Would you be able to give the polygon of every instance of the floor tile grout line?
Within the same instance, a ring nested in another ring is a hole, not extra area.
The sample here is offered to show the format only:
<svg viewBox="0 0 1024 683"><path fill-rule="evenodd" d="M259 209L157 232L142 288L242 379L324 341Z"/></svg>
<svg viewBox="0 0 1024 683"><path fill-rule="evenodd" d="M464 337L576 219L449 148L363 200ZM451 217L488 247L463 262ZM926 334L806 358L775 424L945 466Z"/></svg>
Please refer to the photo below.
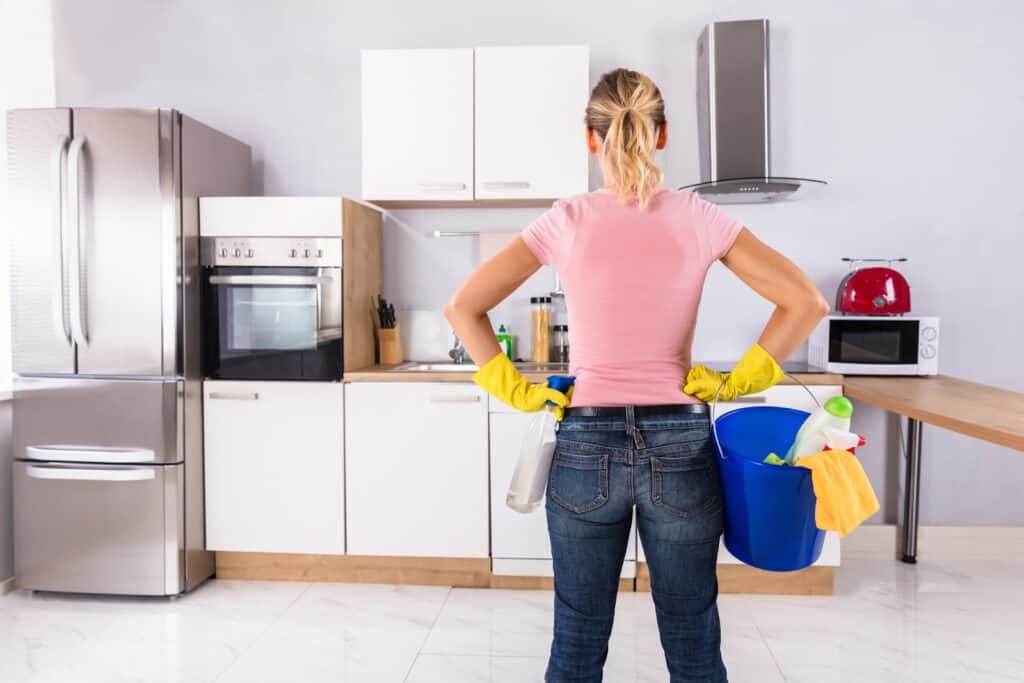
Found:
<svg viewBox="0 0 1024 683"><path fill-rule="evenodd" d="M264 629L254 637L248 645L241 650L231 663L227 666L213 679L213 683L220 680L225 675L229 672L256 643L269 632L269 631L294 605L307 592L312 588L314 582L308 582L304 589L297 594L295 598L288 603L268 624Z"/></svg>
<svg viewBox="0 0 1024 683"><path fill-rule="evenodd" d="M407 681L413 670L419 657L422 653L422 650L430 636L451 596L454 590L454 586L447 586L447 591L444 599L436 614L413 659L403 679L403 683Z"/></svg>
<svg viewBox="0 0 1024 683"><path fill-rule="evenodd" d="M752 606L748 603L747 603L750 619L758 633L759 636L770 655L784 683L788 683L788 679L785 674L772 648L756 620Z"/></svg>

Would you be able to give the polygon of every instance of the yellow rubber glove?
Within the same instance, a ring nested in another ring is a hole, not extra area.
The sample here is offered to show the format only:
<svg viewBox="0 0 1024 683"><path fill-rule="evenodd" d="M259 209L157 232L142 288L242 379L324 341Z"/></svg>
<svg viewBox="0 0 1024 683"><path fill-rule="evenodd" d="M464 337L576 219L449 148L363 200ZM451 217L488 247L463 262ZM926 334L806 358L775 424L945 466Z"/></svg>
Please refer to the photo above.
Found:
<svg viewBox="0 0 1024 683"><path fill-rule="evenodd" d="M754 344L741 358L731 372L723 373L711 370L701 365L694 366L688 373L683 391L705 402L713 401L720 385L722 390L718 395L719 401L730 401L740 396L765 390L776 384L784 375L779 365L765 349L758 344Z"/></svg>
<svg viewBox="0 0 1024 683"><path fill-rule="evenodd" d="M498 353L474 374L473 381L491 395L512 407L524 412L534 412L542 410L549 400L556 404L554 411L558 420L562 419L565 407L569 405L570 399L566 394L541 384L530 383L514 366L504 353Z"/></svg>

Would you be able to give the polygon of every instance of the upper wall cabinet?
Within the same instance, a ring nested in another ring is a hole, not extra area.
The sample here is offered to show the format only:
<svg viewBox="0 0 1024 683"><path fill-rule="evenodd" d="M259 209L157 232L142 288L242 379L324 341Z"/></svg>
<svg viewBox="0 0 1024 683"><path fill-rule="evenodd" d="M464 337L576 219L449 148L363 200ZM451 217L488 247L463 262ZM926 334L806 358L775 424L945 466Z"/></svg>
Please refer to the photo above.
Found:
<svg viewBox="0 0 1024 683"><path fill-rule="evenodd" d="M372 201L426 205L437 201L473 204L474 200L545 205L553 199L588 191L588 162L583 133L583 116L589 89L589 52L587 46L535 46L442 50L366 50L362 56L362 160L363 196Z"/></svg>
<svg viewBox="0 0 1024 683"><path fill-rule="evenodd" d="M372 200L404 200L408 201L469 200L473 199L473 79L474 57L472 49L432 49L428 50L369 50L362 53L362 174L363 196Z"/></svg>
<svg viewBox="0 0 1024 683"><path fill-rule="evenodd" d="M583 117L588 97L589 53L587 46L478 47L475 51L475 199L558 198L588 191L588 162L583 129Z"/></svg>

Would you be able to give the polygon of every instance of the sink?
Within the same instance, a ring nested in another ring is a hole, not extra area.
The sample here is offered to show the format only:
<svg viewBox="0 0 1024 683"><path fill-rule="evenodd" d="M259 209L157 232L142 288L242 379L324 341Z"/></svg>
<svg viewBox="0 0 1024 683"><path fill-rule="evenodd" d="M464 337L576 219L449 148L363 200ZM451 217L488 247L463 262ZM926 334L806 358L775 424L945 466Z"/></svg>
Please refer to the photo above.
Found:
<svg viewBox="0 0 1024 683"><path fill-rule="evenodd" d="M396 372L475 372L480 368L473 364L460 364L441 362L412 362L395 368ZM514 365L521 373L548 374L566 374L568 370L567 364L521 362Z"/></svg>
<svg viewBox="0 0 1024 683"><path fill-rule="evenodd" d="M438 363L418 363L414 362L397 368L398 371L405 372L475 372L480 368L472 364Z"/></svg>

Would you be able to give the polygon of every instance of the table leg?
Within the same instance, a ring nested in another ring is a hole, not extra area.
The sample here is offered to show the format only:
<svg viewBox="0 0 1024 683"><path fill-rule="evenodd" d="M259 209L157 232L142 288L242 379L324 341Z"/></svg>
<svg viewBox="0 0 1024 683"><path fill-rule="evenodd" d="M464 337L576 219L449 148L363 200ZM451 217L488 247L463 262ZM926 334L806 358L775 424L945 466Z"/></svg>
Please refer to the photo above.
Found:
<svg viewBox="0 0 1024 683"><path fill-rule="evenodd" d="M921 449L922 423L916 419L908 418L907 425L907 446L906 475L904 500L902 561L911 564L916 563L919 508L920 498Z"/></svg>

